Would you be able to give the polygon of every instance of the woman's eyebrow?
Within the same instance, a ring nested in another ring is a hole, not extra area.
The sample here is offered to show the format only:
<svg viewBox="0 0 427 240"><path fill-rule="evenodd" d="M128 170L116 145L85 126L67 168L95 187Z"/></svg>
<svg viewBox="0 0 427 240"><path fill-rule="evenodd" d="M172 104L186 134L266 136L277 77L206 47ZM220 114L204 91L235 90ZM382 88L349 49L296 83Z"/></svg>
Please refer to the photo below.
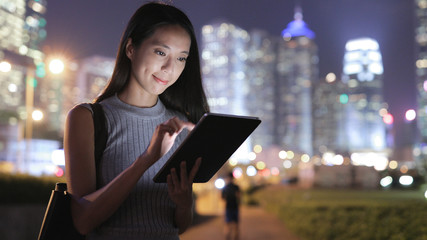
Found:
<svg viewBox="0 0 427 240"><path fill-rule="evenodd" d="M155 41L157 42L153 42L153 45L162 47L170 50L171 48L167 45L163 43L159 42ZM180 52L188 55L189 55L189 51L185 50Z"/></svg>

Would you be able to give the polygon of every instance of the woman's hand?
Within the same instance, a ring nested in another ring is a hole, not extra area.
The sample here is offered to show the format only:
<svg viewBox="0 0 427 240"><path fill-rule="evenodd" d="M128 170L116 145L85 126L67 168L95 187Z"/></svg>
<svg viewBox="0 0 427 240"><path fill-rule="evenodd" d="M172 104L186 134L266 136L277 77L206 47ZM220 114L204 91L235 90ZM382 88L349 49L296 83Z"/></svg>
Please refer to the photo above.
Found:
<svg viewBox="0 0 427 240"><path fill-rule="evenodd" d="M179 179L175 169L171 169L171 173L167 177L168 191L169 195L174 203L176 204L177 208L186 209L191 209L193 204L192 188L193 180L196 175L201 163L201 158L198 158L190 172L189 176L187 173L186 161L182 161L180 167L180 177Z"/></svg>
<svg viewBox="0 0 427 240"><path fill-rule="evenodd" d="M167 175L168 193L172 200L176 204L175 215L174 220L180 234L184 232L190 225L192 221L193 213L193 205L192 186L194 178L196 175L201 163L201 158L198 158L195 163L195 164L191 170L189 175L187 175L186 161L182 161L180 168L180 177L179 179L175 169L171 169L171 174Z"/></svg>
<svg viewBox="0 0 427 240"><path fill-rule="evenodd" d="M194 123L183 121L176 117L173 117L167 121L157 126L155 130L151 139L150 144L148 148L146 153L153 159L153 163L159 159L169 151L173 145L176 138L179 133L185 128L191 131L194 127Z"/></svg>

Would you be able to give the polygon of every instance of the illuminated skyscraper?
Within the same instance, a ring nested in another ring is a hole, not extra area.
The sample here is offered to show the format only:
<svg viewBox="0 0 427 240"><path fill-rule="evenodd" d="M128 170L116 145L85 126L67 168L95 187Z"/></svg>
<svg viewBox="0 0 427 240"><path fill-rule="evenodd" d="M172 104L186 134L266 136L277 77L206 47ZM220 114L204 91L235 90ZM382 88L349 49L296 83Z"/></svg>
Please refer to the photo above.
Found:
<svg viewBox="0 0 427 240"><path fill-rule="evenodd" d="M382 151L386 149L385 125L379 113L384 104L382 91L382 76L383 72L382 59L379 46L375 40L368 38L361 38L348 41L345 47L346 51L344 56L343 71L343 80L347 87L347 92L348 100L342 103L345 104L343 122L344 128L342 134L344 134L343 139L339 147L342 151L354 152L371 150Z"/></svg>
<svg viewBox="0 0 427 240"><path fill-rule="evenodd" d="M343 133L343 122L340 120L344 118L344 104L348 101L348 96L344 94L346 87L344 83L338 79L337 79L335 74L329 73L324 80L322 79L314 85L313 94L313 154L321 156L327 152L331 152L343 154L340 150L339 146L342 141L343 143L343 135L339 133Z"/></svg>
<svg viewBox="0 0 427 240"><path fill-rule="evenodd" d="M273 38L265 32L260 30L253 30L249 32L250 38L247 49L247 58L246 65L248 66L246 70L246 82L248 82L250 90L250 94L248 94L245 101L247 105L248 112L252 115L260 117L262 120L262 124L252 135L255 143L261 145L266 149L270 146L274 145L278 145L274 140L276 118L275 113L275 101L276 93L275 89L276 65L276 51L278 42L282 42L282 38Z"/></svg>
<svg viewBox="0 0 427 240"><path fill-rule="evenodd" d="M202 32L203 36L202 65L204 80L204 85L206 89L209 103L213 112L217 112L244 115L248 114L244 101L249 92L249 86L245 76L246 68L245 62L247 58L246 45L249 39L248 33L244 30L232 24L223 22L218 22L203 27Z"/></svg>
<svg viewBox="0 0 427 240"><path fill-rule="evenodd" d="M21 150L22 144L18 144L18 140L22 139L25 125L25 137L31 137L32 131L32 122L31 115L35 98L34 91L37 87L38 80L43 77L45 73L42 65L44 58L44 54L40 51L41 45L46 36L46 31L45 29L46 21L45 17L47 0L8 0L6 1L0 1L0 110L0 161L9 160L15 163L18 158L17 153Z"/></svg>
<svg viewBox="0 0 427 240"><path fill-rule="evenodd" d="M28 68L34 68L43 61L44 55L40 50L40 46L46 36L46 32L45 28L46 22L44 15L46 11L46 0L37 1L19 0L10 0L8 1L0 1L0 61L4 67L8 63L11 69L3 68L0 72L0 99L2 103L0 107L0 111L7 111L11 115L24 115L25 108L21 107L25 105L25 93L26 87L25 82L25 78L28 74Z"/></svg>
<svg viewBox="0 0 427 240"><path fill-rule="evenodd" d="M420 140L415 152L418 165L421 171L425 172L427 168L427 0L414 0L415 2L416 25L415 34L415 41L417 50L416 53L416 86L418 91L417 100L418 104L417 119L418 127L420 135Z"/></svg>
<svg viewBox="0 0 427 240"><path fill-rule="evenodd" d="M314 41L315 34L307 26L303 19L302 13L300 8L296 8L294 20L288 24L287 28L283 30L282 35L284 41L278 44L277 63L276 93L275 104L276 110L275 117L276 121L275 126L275 140L281 147L302 153L312 154L312 85L318 78L318 63L317 46Z"/></svg>

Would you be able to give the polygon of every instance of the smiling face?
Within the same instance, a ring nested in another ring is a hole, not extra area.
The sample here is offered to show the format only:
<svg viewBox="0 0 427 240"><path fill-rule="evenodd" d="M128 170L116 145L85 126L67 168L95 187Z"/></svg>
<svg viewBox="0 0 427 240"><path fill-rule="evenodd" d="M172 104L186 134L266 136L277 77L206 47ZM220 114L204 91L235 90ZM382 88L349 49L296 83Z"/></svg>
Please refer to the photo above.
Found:
<svg viewBox="0 0 427 240"><path fill-rule="evenodd" d="M156 29L153 35L144 40L139 47L133 46L131 40L128 41L126 48L126 55L131 61L131 74L128 85L121 95L129 99L129 97L133 98L144 99L145 101L156 102L158 96L176 81L184 69L189 54L191 42L189 34L183 28L178 25L166 25Z"/></svg>

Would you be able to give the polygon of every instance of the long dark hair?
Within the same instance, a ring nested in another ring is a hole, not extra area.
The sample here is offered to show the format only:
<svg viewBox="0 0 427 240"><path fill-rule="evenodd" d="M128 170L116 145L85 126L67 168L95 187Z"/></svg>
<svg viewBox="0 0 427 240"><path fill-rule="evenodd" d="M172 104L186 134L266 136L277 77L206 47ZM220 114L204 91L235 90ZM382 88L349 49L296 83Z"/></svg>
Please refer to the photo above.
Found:
<svg viewBox="0 0 427 240"><path fill-rule="evenodd" d="M122 36L117 54L115 66L112 76L108 84L101 94L97 98L94 102L99 102L124 90L130 78L131 68L131 62L126 54L126 46L128 39L132 39L132 44L137 48L142 42L153 34L158 27L168 25L178 25L184 28L190 36L191 40L190 52L184 69L176 82L165 90L159 97L165 106L170 109L178 111L186 115L189 121L196 123L204 113L209 111L209 108L202 84L198 47L194 31L192 24L186 15L176 7L162 3L156 3L152 2L143 5L137 10L131 18Z"/></svg>

